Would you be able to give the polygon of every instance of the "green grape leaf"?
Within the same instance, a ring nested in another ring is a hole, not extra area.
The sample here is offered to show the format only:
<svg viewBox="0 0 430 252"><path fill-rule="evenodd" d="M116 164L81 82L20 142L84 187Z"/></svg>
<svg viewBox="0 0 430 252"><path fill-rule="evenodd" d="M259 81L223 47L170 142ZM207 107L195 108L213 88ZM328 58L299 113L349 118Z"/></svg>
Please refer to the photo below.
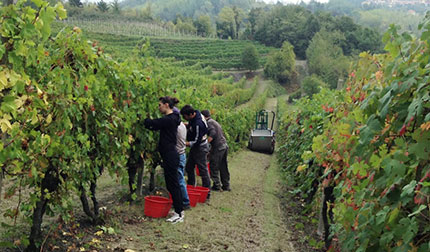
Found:
<svg viewBox="0 0 430 252"><path fill-rule="evenodd" d="M64 7L61 2L60 2L56 4L55 7L57 13L59 18L61 19L59 20L67 18L67 13L65 9L64 8Z"/></svg>

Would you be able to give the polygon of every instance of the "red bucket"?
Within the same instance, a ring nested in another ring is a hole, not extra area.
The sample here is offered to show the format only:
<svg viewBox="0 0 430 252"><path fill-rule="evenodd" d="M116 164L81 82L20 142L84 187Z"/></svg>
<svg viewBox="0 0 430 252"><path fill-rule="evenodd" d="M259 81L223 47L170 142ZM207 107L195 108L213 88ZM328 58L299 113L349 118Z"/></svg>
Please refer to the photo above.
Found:
<svg viewBox="0 0 430 252"><path fill-rule="evenodd" d="M191 208L192 207L195 207L201 196L201 193L194 190L190 190L189 192L188 190L188 194Z"/></svg>
<svg viewBox="0 0 430 252"><path fill-rule="evenodd" d="M198 202L203 203L206 201L209 191L209 188L198 186L197 185L194 189L194 191L201 193L200 197Z"/></svg>
<svg viewBox="0 0 430 252"><path fill-rule="evenodd" d="M144 214L149 217L156 218L163 218L167 216L170 209L171 209L172 205L172 200L169 199L164 197L158 196L147 196L143 199L145 199L144 204Z"/></svg>
<svg viewBox="0 0 430 252"><path fill-rule="evenodd" d="M200 176L200 173L198 168L196 164L195 168L197 177L198 176ZM210 177L210 165L211 164L207 163L208 173Z"/></svg>

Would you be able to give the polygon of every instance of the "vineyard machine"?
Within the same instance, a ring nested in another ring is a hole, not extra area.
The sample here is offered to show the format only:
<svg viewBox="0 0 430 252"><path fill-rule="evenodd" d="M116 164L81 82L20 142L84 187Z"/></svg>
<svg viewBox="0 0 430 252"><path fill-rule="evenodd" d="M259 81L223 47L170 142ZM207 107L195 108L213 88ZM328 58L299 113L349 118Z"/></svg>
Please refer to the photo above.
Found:
<svg viewBox="0 0 430 252"><path fill-rule="evenodd" d="M251 130L251 134L249 138L248 147L251 150L261 152L265 152L271 154L274 152L275 146L275 132L273 129L275 117L275 112L266 110L262 110L256 113L255 124L255 129ZM271 124L269 128L269 119L271 117Z"/></svg>

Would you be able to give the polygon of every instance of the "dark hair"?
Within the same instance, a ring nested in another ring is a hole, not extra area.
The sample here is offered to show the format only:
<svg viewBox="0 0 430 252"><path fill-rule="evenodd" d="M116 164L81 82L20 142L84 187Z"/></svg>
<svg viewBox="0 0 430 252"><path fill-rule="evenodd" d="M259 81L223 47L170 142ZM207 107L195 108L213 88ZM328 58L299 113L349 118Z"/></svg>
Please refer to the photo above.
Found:
<svg viewBox="0 0 430 252"><path fill-rule="evenodd" d="M195 113L195 109L190 105L186 104L188 105L183 106L181 110L180 111L181 115L193 115L191 114Z"/></svg>
<svg viewBox="0 0 430 252"><path fill-rule="evenodd" d="M210 110L203 110L202 109L201 114L206 117L210 117L211 115L209 111Z"/></svg>
<svg viewBox="0 0 430 252"><path fill-rule="evenodd" d="M168 96L163 96L165 97L160 97L159 100L161 102L164 104L166 104L167 103L172 110L176 104L180 102L179 101L177 98Z"/></svg>
<svg viewBox="0 0 430 252"><path fill-rule="evenodd" d="M179 103L179 101L176 97L172 97L172 99L175 105Z"/></svg>

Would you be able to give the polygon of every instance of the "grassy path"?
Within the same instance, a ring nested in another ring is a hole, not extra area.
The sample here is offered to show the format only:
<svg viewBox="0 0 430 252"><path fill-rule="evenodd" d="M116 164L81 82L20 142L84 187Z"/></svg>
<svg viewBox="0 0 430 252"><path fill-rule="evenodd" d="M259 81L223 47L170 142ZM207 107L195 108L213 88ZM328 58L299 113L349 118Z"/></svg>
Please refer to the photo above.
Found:
<svg viewBox="0 0 430 252"><path fill-rule="evenodd" d="M258 99L261 94L263 94L265 90L269 87L270 81L271 80L264 79L262 75L260 75L259 78L259 82L257 86L256 90L252 98L247 102L238 106L237 109L240 109L249 106L249 105L254 103L254 101ZM253 83L254 79L250 80L248 80L245 86L245 88L249 88L252 83Z"/></svg>

